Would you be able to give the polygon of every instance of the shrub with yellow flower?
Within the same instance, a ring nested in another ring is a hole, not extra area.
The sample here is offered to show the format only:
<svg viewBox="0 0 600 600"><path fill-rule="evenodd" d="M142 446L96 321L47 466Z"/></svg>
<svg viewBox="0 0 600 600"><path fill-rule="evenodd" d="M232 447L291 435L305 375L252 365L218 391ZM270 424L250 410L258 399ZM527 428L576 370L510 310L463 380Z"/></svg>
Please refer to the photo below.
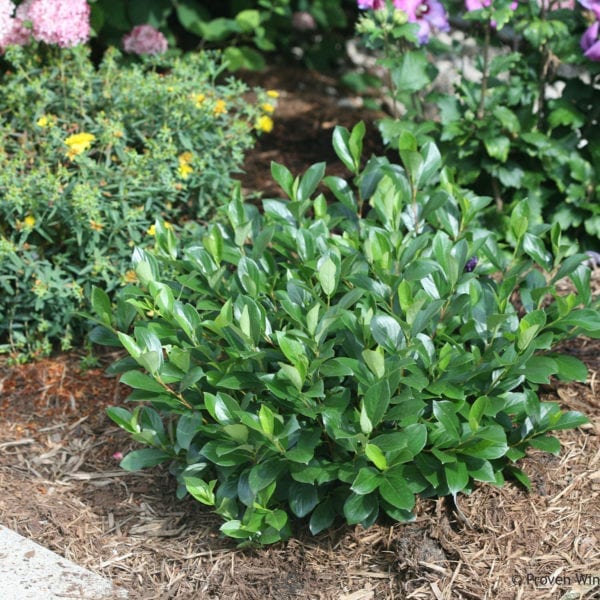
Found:
<svg viewBox="0 0 600 600"><path fill-rule="evenodd" d="M275 99L279 98L280 94L278 91L274 90L267 90L266 94L270 97Z"/></svg>
<svg viewBox="0 0 600 600"><path fill-rule="evenodd" d="M35 225L36 221L35 217L31 215L27 215L24 220L24 226L29 229L33 228Z"/></svg>
<svg viewBox="0 0 600 600"><path fill-rule="evenodd" d="M71 159L89 149L92 143L96 139L93 134L85 133L80 133L69 136L65 140L65 144L70 148L66 154Z"/></svg>

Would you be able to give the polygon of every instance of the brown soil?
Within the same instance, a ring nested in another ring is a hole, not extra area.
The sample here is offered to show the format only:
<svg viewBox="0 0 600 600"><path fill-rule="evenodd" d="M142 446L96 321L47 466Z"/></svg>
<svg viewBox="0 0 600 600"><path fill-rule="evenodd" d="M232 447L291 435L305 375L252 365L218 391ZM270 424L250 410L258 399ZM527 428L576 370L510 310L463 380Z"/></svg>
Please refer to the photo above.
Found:
<svg viewBox="0 0 600 600"><path fill-rule="evenodd" d="M134 474L121 471L113 454L133 448L127 434L112 425L104 413L105 407L124 403L128 390L103 372L114 356L104 355L98 368L80 369L81 354L71 353L19 367L0 361L0 523L129 589L131 599L338 599L342 600L417 599L553 599L600 598L600 396L598 386L600 343L579 339L566 349L584 359L590 370L588 382L547 386L544 398L589 415L590 424L558 435L564 447L558 457L534 451L521 463L534 484L530 493L509 483L501 489L482 484L469 496L459 496L457 506L447 499L418 501L415 522L407 524L380 523L366 531L347 525L312 538L301 525L291 541L263 549L241 550L219 535L220 520L193 500L176 501L173 482L165 468ZM257 83L282 91L273 134L265 135L246 162L246 175L241 177L245 190L263 190L266 196L280 195L268 172L271 159L283 163L296 173L321 160L333 163L328 172L343 174L330 148L333 125L340 123L350 128L360 118L371 124L374 114L339 106L341 97L334 80L292 71L279 71L251 77ZM378 151L374 134L367 148ZM599 274L597 270L593 286L598 290Z"/></svg>

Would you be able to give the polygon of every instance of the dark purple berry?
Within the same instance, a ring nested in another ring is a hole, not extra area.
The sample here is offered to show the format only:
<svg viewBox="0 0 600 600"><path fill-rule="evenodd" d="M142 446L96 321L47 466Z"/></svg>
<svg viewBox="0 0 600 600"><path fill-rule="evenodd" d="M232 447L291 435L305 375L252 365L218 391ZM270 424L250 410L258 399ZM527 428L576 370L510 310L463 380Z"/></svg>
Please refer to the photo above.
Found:
<svg viewBox="0 0 600 600"><path fill-rule="evenodd" d="M475 268L478 263L478 258L476 257L472 257L466 263L464 268L465 272L472 272Z"/></svg>

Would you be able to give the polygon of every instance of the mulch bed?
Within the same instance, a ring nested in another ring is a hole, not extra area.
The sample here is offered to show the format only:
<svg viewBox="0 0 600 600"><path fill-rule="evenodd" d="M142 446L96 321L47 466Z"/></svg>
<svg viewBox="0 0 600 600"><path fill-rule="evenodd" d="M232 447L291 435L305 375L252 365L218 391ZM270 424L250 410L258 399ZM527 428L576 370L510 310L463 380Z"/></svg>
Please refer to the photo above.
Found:
<svg viewBox="0 0 600 600"><path fill-rule="evenodd" d="M240 549L219 534L220 520L192 499L176 501L174 481L163 467L136 474L122 472L112 454L134 448L131 440L104 415L106 406L124 404L128 390L103 372L115 355L100 356L98 368L81 369L82 354L70 353L16 367L0 360L0 523L126 588L134 600L172 599L285 600L298 598L332 600L429 599L600 599L600 343L580 338L564 349L584 359L590 370L587 383L553 384L543 390L544 398L589 415L591 424L557 434L563 446L559 457L535 451L520 463L534 483L530 493L510 483L501 489L480 484L470 496L459 495L456 506L451 499L418 500L415 522L403 524L381 521L371 529L343 526L312 538L302 522L290 541L262 549ZM246 164L245 188L263 190L267 196L280 193L269 182L269 160L281 161L297 173L318 160L334 160L328 155L333 124L341 123L349 127L361 118L368 120L373 115L345 106L334 81L271 71L260 84L283 90L274 136L264 136ZM599 290L600 272L595 272L594 289Z"/></svg>

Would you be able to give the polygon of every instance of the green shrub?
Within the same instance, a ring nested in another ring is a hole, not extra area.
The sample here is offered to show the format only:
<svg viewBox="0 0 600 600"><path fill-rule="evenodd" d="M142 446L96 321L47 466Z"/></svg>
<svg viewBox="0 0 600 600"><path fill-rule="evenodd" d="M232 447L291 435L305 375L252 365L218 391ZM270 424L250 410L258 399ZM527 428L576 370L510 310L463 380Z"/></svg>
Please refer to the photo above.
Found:
<svg viewBox="0 0 600 600"><path fill-rule="evenodd" d="M217 85L216 80L223 68L216 55L201 53L178 59L163 58L127 66L119 64L120 53L111 49L96 70L83 46L54 52L41 46L36 53L24 48L10 48L6 56L12 69L3 76L0 103L0 129L3 141L0 151L0 340L5 350L46 351L50 342L60 340L63 347L68 346L78 326L72 326L72 313L80 309L93 283L113 291L133 276L128 271L132 246L145 245L151 238L151 225L158 216L171 223L207 217L215 207L231 196L232 174L239 171L245 152L253 145L256 129L268 129L276 94L257 90L250 100L245 100L246 86L233 78Z"/></svg>
<svg viewBox="0 0 600 600"><path fill-rule="evenodd" d="M581 44L585 27L591 25L592 13L576 2L570 9L565 2L518 2L496 0L481 10L467 11L462 0L446 4L454 24L459 25L465 34L456 33L448 44L432 35L428 46L418 46L413 29L416 25L402 23L402 12L368 11L359 21L357 27L368 47L376 51L385 73L386 94L392 97L394 114L378 123L385 142L395 148L401 131L408 129L421 140L434 139L459 183L479 193L494 195L495 207L487 211L490 227L505 227L510 210L526 197L538 222L559 223L566 235L585 242L593 250L600 235L600 182L597 166L600 156L600 138L597 134L600 105L600 89L597 85L600 63L583 55ZM436 83L454 70L455 74L448 82L450 91Z"/></svg>
<svg viewBox="0 0 600 600"><path fill-rule="evenodd" d="M515 464L531 446L557 454L560 443L549 432L586 423L586 417L540 400L536 388L553 376L584 381L587 372L580 360L551 351L557 342L581 332L600 336L600 314L591 308L590 273L579 254L569 255L556 226L549 232L554 259L543 243L546 228L531 223L526 202L518 205L510 220L515 243L509 247L477 224L476 214L491 200L458 189L447 178L435 145L427 144L418 153L414 138L404 135L400 153L404 168L373 156L361 171L362 123L351 132L338 127L333 137L337 154L354 175L352 184L338 177L324 177L325 164L317 163L296 179L285 167L273 163L271 172L290 200L265 200L260 211L235 197L223 212L225 220L206 227L193 243L179 250L174 233L158 223L155 249L134 251L134 265L141 284L125 289L115 309L101 290L94 290L95 341L124 347L130 355L112 367L133 390L129 400L137 405L132 411L117 406L108 410L110 418L148 447L130 452L120 464L131 471L169 461L179 483L178 496L188 493L223 517L222 533L240 540L271 543L291 535L290 516L306 518L313 534L330 526L338 516L353 524L371 525L382 512L399 521L410 519L416 494L428 496L469 492L477 480L501 486L506 475L528 485L528 478ZM566 276L573 282L573 292L560 296L554 284ZM322 182L338 202L328 204L318 188Z"/></svg>

